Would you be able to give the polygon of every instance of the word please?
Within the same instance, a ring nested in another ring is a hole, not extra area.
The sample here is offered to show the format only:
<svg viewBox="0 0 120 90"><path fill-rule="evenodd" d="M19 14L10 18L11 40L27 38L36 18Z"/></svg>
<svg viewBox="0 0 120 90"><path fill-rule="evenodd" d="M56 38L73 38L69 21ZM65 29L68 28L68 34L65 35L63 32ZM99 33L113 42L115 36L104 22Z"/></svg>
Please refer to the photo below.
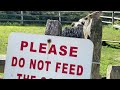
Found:
<svg viewBox="0 0 120 90"><path fill-rule="evenodd" d="M72 46L71 45L68 49L67 45L61 45L58 47L56 47L56 45L55 44L51 44L50 46L46 43L40 43L38 47L40 48L38 48L36 47L34 42L21 41L20 48L21 51L23 51L27 48L29 48L29 51L32 52L36 52L46 54L51 54L63 56L66 56L67 54L71 57L77 57L77 55L78 47ZM47 51L47 47L49 47L48 52ZM57 52L57 48L60 50L58 51Z"/></svg>

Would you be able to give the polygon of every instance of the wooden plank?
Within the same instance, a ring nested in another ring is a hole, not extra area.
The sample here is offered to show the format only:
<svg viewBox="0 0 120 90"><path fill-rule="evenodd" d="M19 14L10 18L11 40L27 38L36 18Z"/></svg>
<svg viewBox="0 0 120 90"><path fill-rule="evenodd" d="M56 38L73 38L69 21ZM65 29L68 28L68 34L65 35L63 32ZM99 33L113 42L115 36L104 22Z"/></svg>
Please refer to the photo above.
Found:
<svg viewBox="0 0 120 90"><path fill-rule="evenodd" d="M0 60L0 73L4 73L4 72L5 60Z"/></svg>
<svg viewBox="0 0 120 90"><path fill-rule="evenodd" d="M116 41L108 40L103 40L101 41L109 42L116 43L120 43L120 41Z"/></svg>
<svg viewBox="0 0 120 90"><path fill-rule="evenodd" d="M120 15L120 11L114 11L114 13L119 13Z"/></svg>
<svg viewBox="0 0 120 90"><path fill-rule="evenodd" d="M104 21L101 22L105 23L112 24L112 22Z"/></svg>
<svg viewBox="0 0 120 90"><path fill-rule="evenodd" d="M120 79L120 66L115 65L117 66L109 65L107 69L106 79Z"/></svg>
<svg viewBox="0 0 120 90"><path fill-rule="evenodd" d="M104 13L112 13L112 11L101 11Z"/></svg>
<svg viewBox="0 0 120 90"><path fill-rule="evenodd" d="M6 57L6 55L0 55L0 73L4 73L4 69Z"/></svg>
<svg viewBox="0 0 120 90"><path fill-rule="evenodd" d="M120 18L116 17L113 18L119 20L120 20Z"/></svg>
<svg viewBox="0 0 120 90"><path fill-rule="evenodd" d="M112 17L108 16L99 16L103 18L108 18L112 19Z"/></svg>

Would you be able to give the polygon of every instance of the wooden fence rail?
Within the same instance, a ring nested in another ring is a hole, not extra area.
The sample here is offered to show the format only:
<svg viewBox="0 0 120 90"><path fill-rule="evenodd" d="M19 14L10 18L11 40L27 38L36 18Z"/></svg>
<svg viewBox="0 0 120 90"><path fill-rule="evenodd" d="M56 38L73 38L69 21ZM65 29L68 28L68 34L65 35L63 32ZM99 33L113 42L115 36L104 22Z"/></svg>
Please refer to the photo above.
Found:
<svg viewBox="0 0 120 90"><path fill-rule="evenodd" d="M120 17L116 17L116 14L120 14L120 11L103 11L103 14L107 13L111 13L111 16L103 16L105 15L101 16L102 19L108 19L104 21L105 20L102 20L103 23L112 24L114 28L119 28L120 29L119 25L114 22L117 20L119 21L120 19Z"/></svg>

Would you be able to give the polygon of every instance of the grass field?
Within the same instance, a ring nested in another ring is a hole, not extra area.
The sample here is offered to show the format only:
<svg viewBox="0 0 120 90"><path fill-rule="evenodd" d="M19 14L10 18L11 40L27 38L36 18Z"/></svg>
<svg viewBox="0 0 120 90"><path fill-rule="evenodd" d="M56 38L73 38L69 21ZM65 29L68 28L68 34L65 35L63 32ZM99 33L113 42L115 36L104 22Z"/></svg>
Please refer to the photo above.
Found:
<svg viewBox="0 0 120 90"><path fill-rule="evenodd" d="M118 43L108 43L108 45L106 46L102 46L101 57L101 61L100 72L101 76L105 77L106 75L106 70L109 64L110 65L120 65L120 44ZM120 30L117 30L111 27L111 25L107 25L109 26L103 26L103 38L102 36L103 40L107 40L120 41Z"/></svg>
<svg viewBox="0 0 120 90"><path fill-rule="evenodd" d="M0 26L0 54L6 54L7 43L8 37L11 32L22 32L26 33L39 34L44 34L45 28L44 26ZM108 45L107 46L103 46L102 48L101 55L101 60L100 73L102 77L105 77L106 75L106 70L108 66L108 65L112 64L113 65L120 65L120 44L116 43L117 44L112 43L108 43ZM103 40L111 40L120 41L120 30L113 30L113 29L110 25L108 26L103 26ZM0 75L4 75L2 74L0 74Z"/></svg>
<svg viewBox="0 0 120 90"><path fill-rule="evenodd" d="M26 33L39 34L44 34L45 28L44 26L39 27L41 26L0 26L0 54L6 54L6 48L9 34L12 32L22 32Z"/></svg>
<svg viewBox="0 0 120 90"><path fill-rule="evenodd" d="M0 77L3 77L4 74L2 73L0 73Z"/></svg>
<svg viewBox="0 0 120 90"><path fill-rule="evenodd" d="M103 40L109 40L120 41L120 30L117 30L111 27L111 25L107 25L109 26L103 26Z"/></svg>

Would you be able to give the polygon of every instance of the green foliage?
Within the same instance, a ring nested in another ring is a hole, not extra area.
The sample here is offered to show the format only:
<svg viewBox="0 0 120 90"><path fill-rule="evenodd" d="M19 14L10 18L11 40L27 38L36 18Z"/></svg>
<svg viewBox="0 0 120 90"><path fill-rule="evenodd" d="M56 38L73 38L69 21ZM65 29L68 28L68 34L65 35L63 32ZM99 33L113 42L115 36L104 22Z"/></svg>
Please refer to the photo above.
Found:
<svg viewBox="0 0 120 90"><path fill-rule="evenodd" d="M0 26L20 26L21 24L17 22L3 22L5 23L0 22Z"/></svg>
<svg viewBox="0 0 120 90"><path fill-rule="evenodd" d="M57 17L59 16L58 11L23 11L24 15L24 20L39 20L37 21L24 21L24 24L45 24L48 19L56 20L60 19ZM82 12L62 12L61 15L61 20L64 21L77 21L81 18L85 16L89 13L89 11L86 11ZM8 19L17 20L21 20L21 15L20 17L21 12L19 11L0 11L0 19ZM2 23L6 21L1 21ZM19 22L21 21L17 22L17 23L21 23ZM8 21L11 22L12 24L12 21ZM61 23L64 24L64 23L65 22ZM13 14L15 15L12 15ZM30 16L27 16L28 15ZM42 21L39 21L40 20Z"/></svg>

